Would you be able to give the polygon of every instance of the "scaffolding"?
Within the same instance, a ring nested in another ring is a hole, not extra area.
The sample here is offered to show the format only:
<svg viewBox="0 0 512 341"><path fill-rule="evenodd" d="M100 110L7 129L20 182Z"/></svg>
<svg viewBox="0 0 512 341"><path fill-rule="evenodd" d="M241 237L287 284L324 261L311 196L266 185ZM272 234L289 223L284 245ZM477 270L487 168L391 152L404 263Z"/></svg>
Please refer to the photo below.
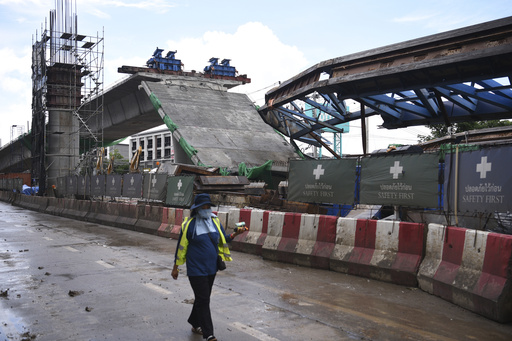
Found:
<svg viewBox="0 0 512 341"><path fill-rule="evenodd" d="M103 146L103 131L102 127L103 115L104 55L104 42L103 35L90 36L78 34L76 13L72 1L56 0L56 10L50 11L49 24L46 20L39 36L36 31L36 39L33 43L32 68L33 97L32 102L32 176L40 188L40 192L45 193L47 188L56 182L57 177L79 173L80 160L85 159ZM90 126L101 127L92 131Z"/></svg>

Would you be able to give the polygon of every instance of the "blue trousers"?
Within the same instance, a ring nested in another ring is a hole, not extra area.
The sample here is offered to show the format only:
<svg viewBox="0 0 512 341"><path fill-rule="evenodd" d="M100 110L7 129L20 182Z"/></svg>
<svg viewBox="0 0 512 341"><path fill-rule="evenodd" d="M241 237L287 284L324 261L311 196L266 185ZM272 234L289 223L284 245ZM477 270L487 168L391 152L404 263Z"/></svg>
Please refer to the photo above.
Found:
<svg viewBox="0 0 512 341"><path fill-rule="evenodd" d="M188 321L194 328L201 327L203 332L203 338L206 339L209 335L214 335L213 324L210 309L210 297L216 274L213 275L203 276L189 276L189 281L193 290L195 299L191 313L188 319Z"/></svg>

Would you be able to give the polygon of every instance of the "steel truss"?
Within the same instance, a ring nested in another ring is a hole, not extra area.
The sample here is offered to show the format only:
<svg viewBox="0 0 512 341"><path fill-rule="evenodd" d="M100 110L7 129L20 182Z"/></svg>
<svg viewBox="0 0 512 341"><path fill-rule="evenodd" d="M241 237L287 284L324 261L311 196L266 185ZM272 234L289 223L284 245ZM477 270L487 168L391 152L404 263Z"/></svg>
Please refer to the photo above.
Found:
<svg viewBox="0 0 512 341"><path fill-rule="evenodd" d="M512 17L494 21L364 52L321 62L266 93L266 104L258 110L264 121L291 139L317 146L326 145L321 138L322 129L328 128L341 132L336 125L375 115L381 115L384 128L392 129L419 125L450 124L465 121L512 119ZM306 104L327 114L315 118L303 112ZM360 107L350 111L346 104L350 100L360 103Z"/></svg>

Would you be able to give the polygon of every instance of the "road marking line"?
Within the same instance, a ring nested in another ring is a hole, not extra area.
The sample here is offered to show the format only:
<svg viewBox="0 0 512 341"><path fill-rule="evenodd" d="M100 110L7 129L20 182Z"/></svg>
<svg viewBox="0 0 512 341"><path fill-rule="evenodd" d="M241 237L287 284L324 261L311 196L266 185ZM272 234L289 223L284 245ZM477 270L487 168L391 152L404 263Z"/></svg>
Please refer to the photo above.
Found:
<svg viewBox="0 0 512 341"><path fill-rule="evenodd" d="M69 251L74 252L78 252L80 251L76 249L69 246L68 246L63 247Z"/></svg>
<svg viewBox="0 0 512 341"><path fill-rule="evenodd" d="M145 283L144 285L148 288L155 291L165 295L169 295L173 293L163 288L152 283Z"/></svg>
<svg viewBox="0 0 512 341"><path fill-rule="evenodd" d="M114 268L114 266L110 264L100 260L98 261L96 261L96 263L106 268Z"/></svg>
<svg viewBox="0 0 512 341"><path fill-rule="evenodd" d="M279 340L266 334L246 325L243 324L239 322L235 322L231 325L240 331L245 333L256 338L261 341L279 341Z"/></svg>
<svg viewBox="0 0 512 341"><path fill-rule="evenodd" d="M42 238L49 241L54 240L52 238L48 237L44 237Z"/></svg>

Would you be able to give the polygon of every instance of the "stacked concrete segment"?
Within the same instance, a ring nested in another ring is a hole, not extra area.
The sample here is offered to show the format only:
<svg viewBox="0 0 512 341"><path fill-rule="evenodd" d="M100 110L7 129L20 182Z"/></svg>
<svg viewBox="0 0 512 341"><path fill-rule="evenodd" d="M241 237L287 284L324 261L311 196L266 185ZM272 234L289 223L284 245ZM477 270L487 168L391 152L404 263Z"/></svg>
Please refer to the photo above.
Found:
<svg viewBox="0 0 512 341"><path fill-rule="evenodd" d="M501 322L512 322L512 236L455 227L446 227L436 224L429 224L425 258L421 264L418 274L419 287L425 291L491 319Z"/></svg>

